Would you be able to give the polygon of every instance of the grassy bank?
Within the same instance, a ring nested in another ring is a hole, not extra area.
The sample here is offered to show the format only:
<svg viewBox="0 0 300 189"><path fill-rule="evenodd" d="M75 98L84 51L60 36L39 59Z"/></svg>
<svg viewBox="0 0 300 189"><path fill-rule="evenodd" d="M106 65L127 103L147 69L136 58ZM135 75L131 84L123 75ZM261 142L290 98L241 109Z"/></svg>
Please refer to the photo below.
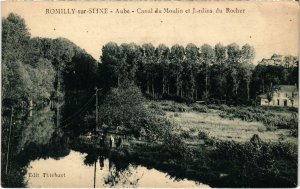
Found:
<svg viewBox="0 0 300 189"><path fill-rule="evenodd" d="M77 143L80 148L76 149L84 152L88 150L92 152L103 153L112 160L119 162L126 162L129 164L141 165L149 168L153 168L169 174L173 179L182 179L187 178L214 187L295 187L297 184L297 168L298 164L297 159L297 137L290 132L294 129L292 125L298 122L297 118L293 117L298 112L286 110L285 112L278 110L249 107L207 106L196 104L183 104L166 101L155 102L147 102L146 106L158 117L167 119L174 128L163 135L163 139L149 141L145 140L139 141L132 137L119 148L93 149L98 147L92 143L88 145L84 143ZM281 126L274 124L274 129L270 130L268 123L263 121L262 117L268 117L277 116L281 118L285 116L290 123L285 126ZM256 142L252 140L254 135L258 137ZM155 127L164 127L163 123Z"/></svg>
<svg viewBox="0 0 300 189"><path fill-rule="evenodd" d="M177 150L164 144L154 143L144 143L132 141L130 145L116 151L112 151L115 159L125 158L130 163L144 166L150 169L153 168L168 173L173 179L182 179L186 178L197 181L204 184L207 184L212 187L295 187L297 184L297 149L296 145L284 143L262 143L259 147L249 143L240 143L229 141L220 142L216 147L198 145L193 147L187 145L185 151L182 155L178 155Z"/></svg>
<svg viewBox="0 0 300 189"><path fill-rule="evenodd" d="M256 107L229 107L225 105L208 105L192 104L188 105L183 103L177 103L170 101L164 101L156 102L152 101L148 105L160 115L168 118L173 124L177 126L178 130L188 143L202 143L201 138L208 136L215 140L227 141L246 142L256 133L264 142L287 142L297 144L297 135L298 131L297 127L298 123L297 112L293 109L283 109Z"/></svg>

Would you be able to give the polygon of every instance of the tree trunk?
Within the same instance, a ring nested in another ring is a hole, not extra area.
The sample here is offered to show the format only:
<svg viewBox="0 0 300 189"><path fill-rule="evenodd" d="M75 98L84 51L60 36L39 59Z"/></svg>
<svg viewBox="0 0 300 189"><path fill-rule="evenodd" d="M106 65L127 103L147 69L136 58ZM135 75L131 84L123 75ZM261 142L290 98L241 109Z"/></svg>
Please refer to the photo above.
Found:
<svg viewBox="0 0 300 189"><path fill-rule="evenodd" d="M247 82L247 99L249 102L250 98L250 87L249 89L250 82Z"/></svg>
<svg viewBox="0 0 300 189"><path fill-rule="evenodd" d="M177 74L176 79L176 95L179 96L179 77Z"/></svg>
<svg viewBox="0 0 300 189"><path fill-rule="evenodd" d="M120 85L120 78L118 74L117 81L117 87L121 86Z"/></svg>
<svg viewBox="0 0 300 189"><path fill-rule="evenodd" d="M206 64L206 71L205 76L206 74L205 79L205 84L206 90L205 88L207 94L208 90L208 76L207 69L208 69Z"/></svg>
<svg viewBox="0 0 300 189"><path fill-rule="evenodd" d="M165 77L163 72L163 76L162 87L162 94L166 93L165 92Z"/></svg>
<svg viewBox="0 0 300 189"><path fill-rule="evenodd" d="M155 95L154 87L153 76L151 82L152 80L152 96L154 99Z"/></svg>
<svg viewBox="0 0 300 189"><path fill-rule="evenodd" d="M10 147L11 133L12 127L13 111L13 107L11 107L11 114L10 121L9 130L8 143L6 160L6 165L5 172L7 175L8 171L9 157Z"/></svg>
<svg viewBox="0 0 300 189"><path fill-rule="evenodd" d="M59 123L59 104L57 101L56 108L56 127L58 128L60 124Z"/></svg>
<svg viewBox="0 0 300 189"><path fill-rule="evenodd" d="M262 85L263 89L263 93L265 93L264 80L262 80L262 83L263 87Z"/></svg>
<svg viewBox="0 0 300 189"><path fill-rule="evenodd" d="M147 72L147 82L146 80L147 86L147 92L145 93L149 94L150 93L149 88L150 88L149 85L149 74Z"/></svg>

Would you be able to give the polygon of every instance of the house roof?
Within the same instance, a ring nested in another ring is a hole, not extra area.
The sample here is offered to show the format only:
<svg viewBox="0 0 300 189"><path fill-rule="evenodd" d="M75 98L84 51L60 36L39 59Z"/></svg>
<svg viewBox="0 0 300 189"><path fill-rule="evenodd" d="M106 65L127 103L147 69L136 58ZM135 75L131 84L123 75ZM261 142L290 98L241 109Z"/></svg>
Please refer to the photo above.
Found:
<svg viewBox="0 0 300 189"><path fill-rule="evenodd" d="M274 88L280 90L278 91L293 92L297 91L297 87L294 85L278 85L274 86Z"/></svg>
<svg viewBox="0 0 300 189"><path fill-rule="evenodd" d="M298 90L296 85L276 85L274 86L275 92L297 92ZM263 99L267 99L267 95L266 93L264 94L258 95L259 98Z"/></svg>
<svg viewBox="0 0 300 189"><path fill-rule="evenodd" d="M267 95L265 94L260 94L262 95L258 95L258 97L266 99L267 97Z"/></svg>

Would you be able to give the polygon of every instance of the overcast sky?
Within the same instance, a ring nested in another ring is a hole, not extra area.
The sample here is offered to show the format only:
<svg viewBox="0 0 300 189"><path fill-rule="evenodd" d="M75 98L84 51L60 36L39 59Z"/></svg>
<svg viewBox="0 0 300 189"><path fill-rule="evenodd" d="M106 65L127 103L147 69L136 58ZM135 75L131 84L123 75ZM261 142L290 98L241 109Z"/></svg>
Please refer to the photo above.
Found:
<svg viewBox="0 0 300 189"><path fill-rule="evenodd" d="M246 43L252 45L256 51L255 63L263 58L269 58L273 53L298 55L298 6L297 2L266 2L262 3L254 2L177 2L172 2L61 2L2 2L2 17L7 15L10 12L15 12L24 18L29 29L32 37L36 36L53 38L64 37L69 39L92 55L95 59L99 60L102 46L108 42L113 41L120 44L133 42L139 44L148 43L152 43L156 46L160 43L164 43L169 46L177 43L183 45L193 43L199 46L205 43L214 45L220 42L225 45L235 42L241 46ZM174 9L177 8L184 10L191 8L212 10L230 8L246 9L244 14L228 14L223 12L222 14L209 14L205 13L199 14L137 14L136 8L148 9L157 7ZM127 8L135 12L130 14L86 15L78 15L46 14L46 9L51 9L54 8L73 8L78 9L101 8L108 8L113 11L117 8Z"/></svg>

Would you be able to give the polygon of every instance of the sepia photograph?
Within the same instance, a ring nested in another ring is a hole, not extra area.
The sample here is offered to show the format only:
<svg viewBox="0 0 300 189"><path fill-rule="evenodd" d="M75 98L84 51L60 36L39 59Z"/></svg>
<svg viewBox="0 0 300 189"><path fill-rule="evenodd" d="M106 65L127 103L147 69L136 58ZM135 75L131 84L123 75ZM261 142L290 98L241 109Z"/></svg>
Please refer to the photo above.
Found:
<svg viewBox="0 0 300 189"><path fill-rule="evenodd" d="M294 188L298 186L298 119L299 97L299 3L294 1L119 1L7 1L1 3L1 186L5 188Z"/></svg>

